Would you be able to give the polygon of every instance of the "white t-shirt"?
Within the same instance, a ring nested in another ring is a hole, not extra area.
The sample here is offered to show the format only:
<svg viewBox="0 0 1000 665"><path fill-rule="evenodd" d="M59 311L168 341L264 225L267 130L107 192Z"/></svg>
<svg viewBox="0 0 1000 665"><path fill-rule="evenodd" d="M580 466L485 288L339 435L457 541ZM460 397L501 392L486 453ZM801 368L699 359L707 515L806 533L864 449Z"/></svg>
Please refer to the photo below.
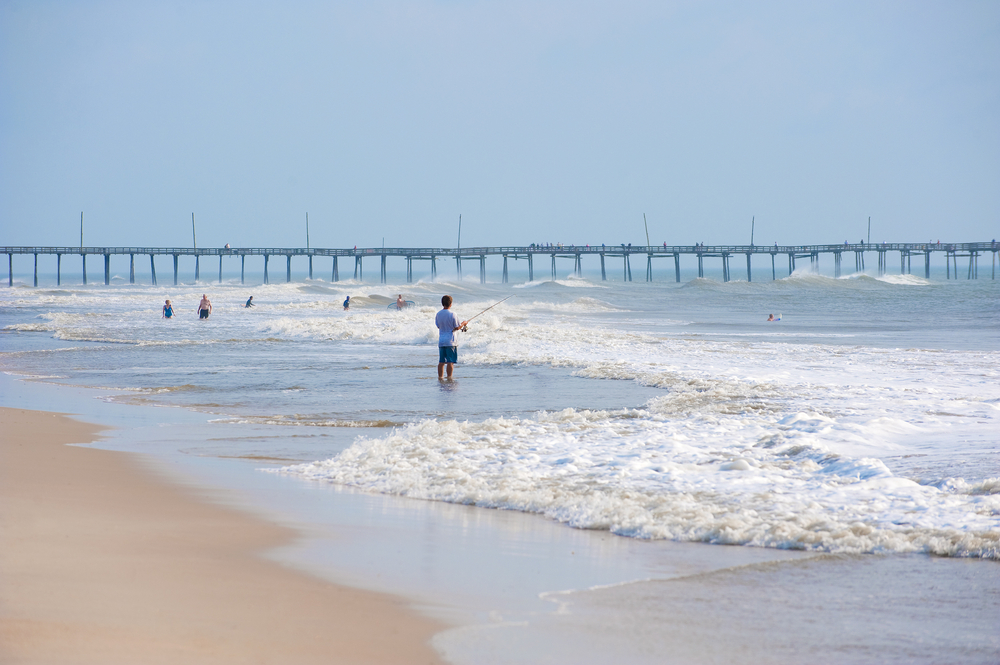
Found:
<svg viewBox="0 0 1000 665"><path fill-rule="evenodd" d="M451 311L447 309L443 309L436 314L435 323L439 330L439 347L450 346L457 346L454 334L454 329L459 327L460 322L457 316Z"/></svg>

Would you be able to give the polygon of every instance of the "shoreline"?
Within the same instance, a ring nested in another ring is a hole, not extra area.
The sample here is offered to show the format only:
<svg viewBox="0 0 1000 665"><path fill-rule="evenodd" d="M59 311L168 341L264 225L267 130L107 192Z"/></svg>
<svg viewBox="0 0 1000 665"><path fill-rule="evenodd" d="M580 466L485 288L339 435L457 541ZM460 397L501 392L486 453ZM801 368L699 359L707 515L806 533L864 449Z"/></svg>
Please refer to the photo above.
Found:
<svg viewBox="0 0 1000 665"><path fill-rule="evenodd" d="M405 601L385 594L336 585L263 558L262 553L295 541L295 531L234 509L203 501L146 469L132 454L70 445L95 441L103 427L86 424L57 413L0 407L0 539L0 661L24 663L215 662L444 663L429 644L432 636L448 627L408 609Z"/></svg>

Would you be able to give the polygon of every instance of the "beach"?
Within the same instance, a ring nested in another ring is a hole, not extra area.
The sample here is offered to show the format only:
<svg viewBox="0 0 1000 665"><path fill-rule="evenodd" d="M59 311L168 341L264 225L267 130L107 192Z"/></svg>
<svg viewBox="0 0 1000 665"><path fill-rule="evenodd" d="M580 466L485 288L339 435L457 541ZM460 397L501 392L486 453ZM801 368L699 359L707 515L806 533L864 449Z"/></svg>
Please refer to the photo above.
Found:
<svg viewBox="0 0 1000 665"><path fill-rule="evenodd" d="M124 453L70 445L92 442L101 428L54 413L0 407L0 581L0 661L7 663L210 663L243 662L282 663L442 663L427 642L440 625L407 609L405 601L380 594L336 586L260 558L259 553L292 540L292 530L206 501L163 480L141 460Z"/></svg>
<svg viewBox="0 0 1000 665"><path fill-rule="evenodd" d="M831 277L804 271L776 281L727 283L692 277L682 284L604 282L597 276L506 284L449 281L406 284L397 274L386 286L294 278L288 284L189 283L167 288L141 284L16 286L0 293L0 406L72 414L102 430L98 441L72 454L110 455L128 468L114 478L150 478L178 504L252 524L227 546L232 560L298 581L278 584L280 594L299 585L379 598L422 627L411 635L430 657L457 665L559 663L993 663L1000 657L1000 459L996 283L903 275ZM434 318L443 291L452 294L463 319L512 294L461 335L455 381L437 381ZM171 542L151 549L174 563L193 560L175 551L177 518L152 530ZM107 484L75 470L69 476L83 496L100 497ZM232 649L246 649L263 635L250 617ZM206 290L216 305L209 321L199 321L192 307ZM133 483L116 505L138 506L142 491ZM166 297L183 313L171 321L159 318ZM38 560L40 568L71 575L68 563ZM255 593L255 574L235 585L237 595ZM416 303L402 312L390 307L399 292ZM314 613L295 596L281 610ZM98 587L116 595L119 584L106 578ZM920 310L941 313L931 321L912 316ZM385 647L377 631L360 640ZM768 311L782 312L780 323L766 323ZM151 502L159 511L175 503L171 498ZM381 612L368 628L389 626ZM241 307L252 292L256 307Z"/></svg>

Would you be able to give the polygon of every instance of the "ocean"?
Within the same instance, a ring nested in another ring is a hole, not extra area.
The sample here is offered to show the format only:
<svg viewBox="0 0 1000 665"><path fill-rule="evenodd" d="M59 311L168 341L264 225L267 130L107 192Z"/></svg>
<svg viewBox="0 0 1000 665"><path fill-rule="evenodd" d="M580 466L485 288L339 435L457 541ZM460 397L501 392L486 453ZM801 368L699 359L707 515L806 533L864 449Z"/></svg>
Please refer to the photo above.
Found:
<svg viewBox="0 0 1000 665"><path fill-rule="evenodd" d="M991 662L1000 652L1000 291L997 281L858 274L837 278L802 270L777 280L735 281L654 274L654 282L601 281L599 274L531 282L514 272L510 284L447 277L410 284L390 272L388 285L295 277L291 283L240 285L237 277L176 286L65 284L43 274L39 288L20 283L0 290L0 367L7 375L4 403L16 402L14 382L71 386L94 402L130 411L132 436L113 436L107 446L164 456L201 486L234 488L255 508L312 530L315 537L275 557L333 579L398 593L445 617L457 606L473 616L437 646L456 662L595 662L626 653L625 662L656 662L699 630L692 616L716 623L724 615L704 602L705 589L742 569L722 593L753 605L752 589L784 589L796 600L774 609L776 622L794 623L805 587L835 607L877 580L934 580L945 567L958 599L961 638L934 622L953 599L921 600L926 616L899 623L933 645L919 655L961 654L965 662ZM435 315L446 292L462 320L511 295L460 333L455 381L438 381ZM413 552L372 557L371 548L340 547L326 527L346 521L384 549L424 538L438 524L437 563L418 562ZM837 662L892 661L896 642L877 631L861 652L844 643L824 646ZM753 645L765 627L747 624L741 652L807 660L808 646ZM537 554L554 542L589 555L590 564L570 564L565 552ZM868 608L883 621L901 600L888 591ZM488 542L495 551L516 540L525 547L489 564ZM538 659L509 644L497 627L518 633ZM215 305L209 320L199 320L195 308L204 292ZM653 630L679 611L692 625ZM415 527L425 526L396 543L379 540ZM174 302L175 318L159 316L166 298ZM400 312L392 305L399 294L415 303ZM461 543L461 561L441 543ZM449 587L443 569L465 582ZM855 631L871 630L870 621L857 619ZM609 616L628 624L608 629ZM821 629L803 626L817 640Z"/></svg>

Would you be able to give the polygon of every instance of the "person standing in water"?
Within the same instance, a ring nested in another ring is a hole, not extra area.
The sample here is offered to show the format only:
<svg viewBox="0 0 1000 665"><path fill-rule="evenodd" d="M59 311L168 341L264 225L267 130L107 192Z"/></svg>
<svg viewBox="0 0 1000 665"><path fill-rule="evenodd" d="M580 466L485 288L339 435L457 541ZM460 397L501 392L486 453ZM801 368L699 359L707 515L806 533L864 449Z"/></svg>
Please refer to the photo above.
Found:
<svg viewBox="0 0 1000 665"><path fill-rule="evenodd" d="M407 306L406 302L403 298L401 294L399 294L396 302L397 310L401 310Z"/></svg>
<svg viewBox="0 0 1000 665"><path fill-rule="evenodd" d="M203 296L200 302L198 307L199 315L199 319L208 319L210 314L212 310L212 304L208 298L207 299L207 294L203 294Z"/></svg>
<svg viewBox="0 0 1000 665"><path fill-rule="evenodd" d="M350 302L350 296L347 296L343 303L343 307L344 311L348 311L349 310Z"/></svg>
<svg viewBox="0 0 1000 665"><path fill-rule="evenodd" d="M173 312L171 301L167 299L163 307L163 311L162 318L172 318Z"/></svg>
<svg viewBox="0 0 1000 665"><path fill-rule="evenodd" d="M439 331L439 362L437 368L438 380L445 378L445 368L447 368L447 378L452 379L454 365L457 361L457 346L454 333L467 325L468 321L459 322L458 317L450 309L453 303L453 298L449 295L444 295L441 300L443 309L438 312L435 319L435 324Z"/></svg>
<svg viewBox="0 0 1000 665"><path fill-rule="evenodd" d="M251 308L254 306L252 300L253 300L253 296L251 295L246 302L245 307L246 308Z"/></svg>

